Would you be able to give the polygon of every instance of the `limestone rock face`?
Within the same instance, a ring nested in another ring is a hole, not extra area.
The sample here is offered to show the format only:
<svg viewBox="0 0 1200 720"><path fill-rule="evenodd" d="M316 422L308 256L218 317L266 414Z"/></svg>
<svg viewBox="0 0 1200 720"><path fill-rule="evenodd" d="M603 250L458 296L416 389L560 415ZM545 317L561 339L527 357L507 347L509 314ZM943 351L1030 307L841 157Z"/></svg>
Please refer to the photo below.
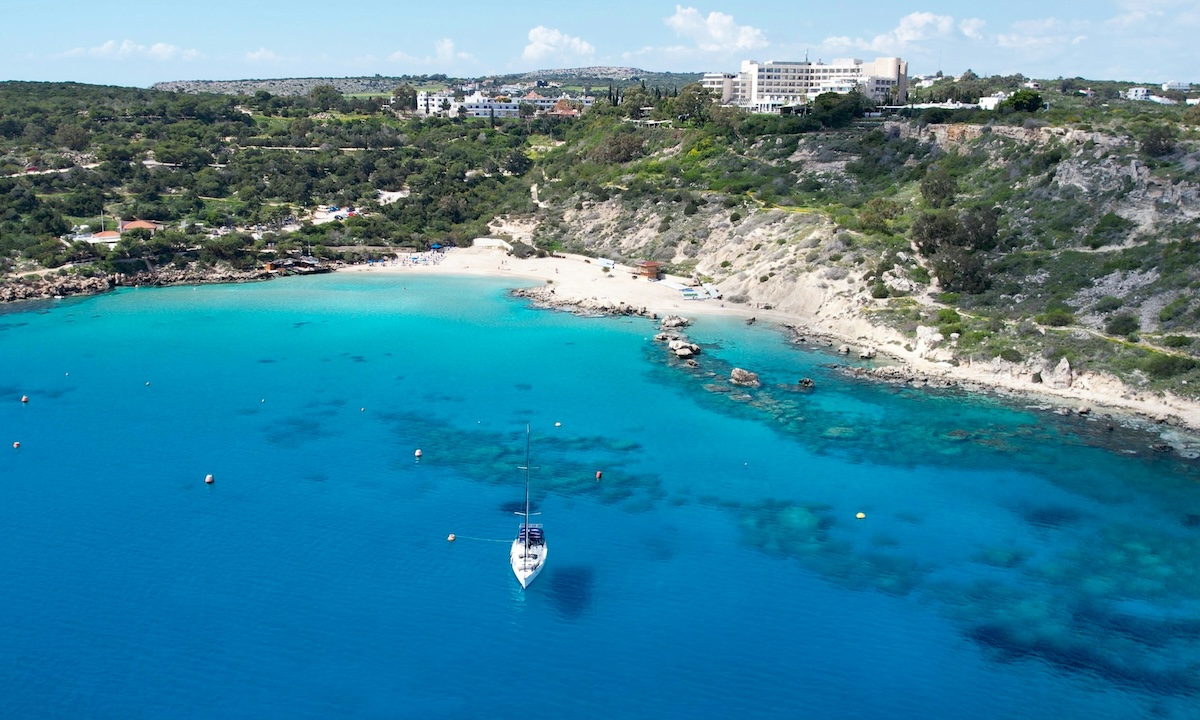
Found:
<svg viewBox="0 0 1200 720"><path fill-rule="evenodd" d="M929 358L944 340L944 336L935 327L923 326L917 326L916 333L917 338L915 346L915 353L918 357Z"/></svg>
<svg viewBox="0 0 1200 720"><path fill-rule="evenodd" d="M761 385L757 374L744 369L735 367L731 373L730 382L735 385L758 388Z"/></svg>
<svg viewBox="0 0 1200 720"><path fill-rule="evenodd" d="M674 351L676 355L682 358L688 358L700 354L701 350L699 346L682 339L674 339L669 341L668 346L670 350Z"/></svg>
<svg viewBox="0 0 1200 720"><path fill-rule="evenodd" d="M1042 373L1043 380L1048 386L1061 389L1070 388L1073 383L1073 371L1069 362L1066 357L1062 357L1053 370L1044 370Z"/></svg>

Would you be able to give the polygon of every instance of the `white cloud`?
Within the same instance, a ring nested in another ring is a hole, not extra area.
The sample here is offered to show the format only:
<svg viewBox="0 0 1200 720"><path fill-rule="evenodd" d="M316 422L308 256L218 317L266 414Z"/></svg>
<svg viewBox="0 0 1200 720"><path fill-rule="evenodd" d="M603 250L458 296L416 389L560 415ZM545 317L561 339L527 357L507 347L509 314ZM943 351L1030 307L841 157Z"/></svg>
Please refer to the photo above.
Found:
<svg viewBox="0 0 1200 720"><path fill-rule="evenodd" d="M276 62L283 59L271 50L264 48L258 50L246 53L246 59L252 62Z"/></svg>
<svg viewBox="0 0 1200 720"><path fill-rule="evenodd" d="M954 18L950 16L937 15L927 12L916 12L901 18L898 26L887 32L876 36L869 41L860 38L832 37L826 39L824 45L839 48L850 48L873 51L882 54L900 55L921 42L951 35L955 28ZM982 20L964 20L965 28L960 25L960 31L969 37L976 37L969 32L978 33L983 24Z"/></svg>
<svg viewBox="0 0 1200 720"><path fill-rule="evenodd" d="M79 47L71 49L61 54L62 57L84 57L122 59L136 57L149 58L162 61L181 60L193 60L203 57L201 53L194 49L183 49L171 44L159 42L146 46L127 39L120 42L109 40L101 45L88 48Z"/></svg>
<svg viewBox="0 0 1200 720"><path fill-rule="evenodd" d="M968 18L959 22L958 27L960 32L965 36L974 40L979 40L983 39L982 31L986 23L984 20L976 18Z"/></svg>
<svg viewBox="0 0 1200 720"><path fill-rule="evenodd" d="M1088 23L1078 21L1064 22L1054 18L1012 22L1012 32L998 34L995 39L998 47L1011 50L1017 50L1035 59L1039 59L1062 54L1062 50L1067 47L1080 45L1089 38L1085 31Z"/></svg>
<svg viewBox="0 0 1200 720"><path fill-rule="evenodd" d="M591 44L580 38L567 35L556 29L547 28L543 26L537 26L528 32L529 44L522 50L522 58L527 61L538 62L552 58L572 58L579 59L590 58L596 50Z"/></svg>
<svg viewBox="0 0 1200 720"><path fill-rule="evenodd" d="M445 68L445 66L474 61L474 56L469 53L458 51L453 40L444 37L434 43L434 54L418 57L401 50L397 50L386 57L386 62L407 65L414 65L429 66Z"/></svg>
<svg viewBox="0 0 1200 720"><path fill-rule="evenodd" d="M466 61L475 59L470 53L456 51L455 44L452 40L444 38L435 43L436 61L440 63L448 63L456 61Z"/></svg>
<svg viewBox="0 0 1200 720"><path fill-rule="evenodd" d="M387 62L398 63L420 63L419 59L402 51L395 51L386 58Z"/></svg>
<svg viewBox="0 0 1200 720"><path fill-rule="evenodd" d="M699 49L708 52L728 52L748 50L765 47L769 44L763 31L748 25L737 25L733 16L714 11L704 17L696 8L677 5L674 14L663 21L679 36L691 39Z"/></svg>

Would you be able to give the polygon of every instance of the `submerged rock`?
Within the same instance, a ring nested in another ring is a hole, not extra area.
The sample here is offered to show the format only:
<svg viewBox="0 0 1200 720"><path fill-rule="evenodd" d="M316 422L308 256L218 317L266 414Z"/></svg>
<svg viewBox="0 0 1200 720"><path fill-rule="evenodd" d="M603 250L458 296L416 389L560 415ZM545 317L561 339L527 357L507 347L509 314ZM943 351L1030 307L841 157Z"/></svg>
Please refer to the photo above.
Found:
<svg viewBox="0 0 1200 720"><path fill-rule="evenodd" d="M730 382L735 385L747 387L754 387L756 388L760 386L760 381L757 374L744 369L735 367L731 372Z"/></svg>

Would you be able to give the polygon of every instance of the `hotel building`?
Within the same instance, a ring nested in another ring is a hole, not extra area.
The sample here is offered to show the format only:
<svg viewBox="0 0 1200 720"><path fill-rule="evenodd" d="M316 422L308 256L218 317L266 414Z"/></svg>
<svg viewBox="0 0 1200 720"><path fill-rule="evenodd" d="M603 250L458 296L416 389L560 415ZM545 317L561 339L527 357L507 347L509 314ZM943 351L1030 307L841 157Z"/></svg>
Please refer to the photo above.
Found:
<svg viewBox="0 0 1200 720"><path fill-rule="evenodd" d="M805 104L824 92L845 93L856 91L877 102L891 104L903 104L907 98L907 61L893 57L866 62L858 59L839 59L827 64L820 62L743 61L739 73L706 73L701 81L721 102L746 108L753 112L778 113L782 107Z"/></svg>

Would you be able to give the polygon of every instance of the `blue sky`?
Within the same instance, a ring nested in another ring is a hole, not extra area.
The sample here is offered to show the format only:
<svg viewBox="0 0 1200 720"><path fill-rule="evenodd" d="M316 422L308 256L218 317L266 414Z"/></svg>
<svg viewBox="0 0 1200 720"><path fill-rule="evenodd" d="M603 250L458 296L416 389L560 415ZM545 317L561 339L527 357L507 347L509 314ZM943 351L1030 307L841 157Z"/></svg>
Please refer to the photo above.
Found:
<svg viewBox="0 0 1200 720"><path fill-rule="evenodd" d="M18 0L5 11L6 34L0 49L0 79L68 81L143 86L164 80L420 74L469 76L588 65L615 65L674 71L736 70L741 59L776 60L858 58L898 55L909 61L910 75L971 69L982 75L1019 73L1038 78L1071 77L1156 82L1174 80L1200 82L1200 2L1196 0L1008 0L984 5L958 2L805 2L779 0L690 2L620 0L577 6L570 2L490 1L313 3L302 0L211 0L185 3L112 0L37 2Z"/></svg>

